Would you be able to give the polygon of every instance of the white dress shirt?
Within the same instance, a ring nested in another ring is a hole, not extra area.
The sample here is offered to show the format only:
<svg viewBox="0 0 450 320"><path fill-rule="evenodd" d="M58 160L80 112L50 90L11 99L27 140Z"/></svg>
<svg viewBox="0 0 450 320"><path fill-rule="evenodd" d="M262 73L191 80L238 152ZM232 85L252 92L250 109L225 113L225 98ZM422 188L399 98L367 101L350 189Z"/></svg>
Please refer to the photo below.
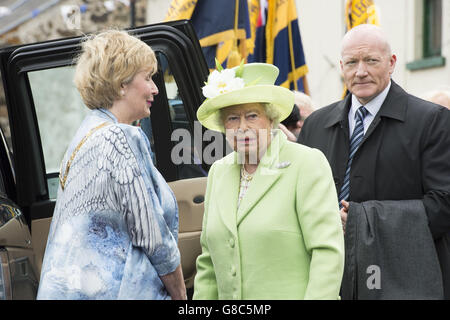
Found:
<svg viewBox="0 0 450 320"><path fill-rule="evenodd" d="M363 123L364 125L364 134L366 133L368 128L378 112L386 97L388 93L391 86L391 80L388 85L383 91L364 106L368 111L368 113L364 119ZM356 122L355 117L356 112L362 105L353 94L352 96L352 104L348 115L349 125L349 133L351 138Z"/></svg>

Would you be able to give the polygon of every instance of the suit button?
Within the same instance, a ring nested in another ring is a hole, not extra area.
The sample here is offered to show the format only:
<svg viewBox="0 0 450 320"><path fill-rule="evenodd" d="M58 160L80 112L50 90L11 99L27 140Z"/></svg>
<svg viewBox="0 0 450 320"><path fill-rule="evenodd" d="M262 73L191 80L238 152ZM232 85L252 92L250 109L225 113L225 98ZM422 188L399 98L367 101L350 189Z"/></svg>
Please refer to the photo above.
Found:
<svg viewBox="0 0 450 320"><path fill-rule="evenodd" d="M234 248L235 246L235 242L233 238L232 238L229 240L229 244L231 248Z"/></svg>
<svg viewBox="0 0 450 320"><path fill-rule="evenodd" d="M233 277L236 276L236 269L233 265L231 268L231 274Z"/></svg>

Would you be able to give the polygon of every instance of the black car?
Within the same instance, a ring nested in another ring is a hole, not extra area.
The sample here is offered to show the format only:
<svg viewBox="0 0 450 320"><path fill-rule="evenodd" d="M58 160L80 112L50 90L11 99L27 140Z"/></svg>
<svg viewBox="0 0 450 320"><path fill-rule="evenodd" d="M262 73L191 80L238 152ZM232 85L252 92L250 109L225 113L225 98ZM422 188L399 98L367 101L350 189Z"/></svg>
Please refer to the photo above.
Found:
<svg viewBox="0 0 450 320"><path fill-rule="evenodd" d="M0 299L34 299L36 295L42 262L55 203L58 181L59 165L67 146L88 110L84 105L73 83L74 57L79 54L81 37L76 37L0 49L0 61L11 132L12 152L8 148L2 132L0 141ZM204 142L192 143L192 161L185 163L173 163L171 153L178 141L172 141L174 130L182 128L194 135L194 131L201 135L204 129L195 122L197 109L204 99L201 90L209 72L195 32L190 23L185 20L133 28L129 31L151 46L155 52L159 63L158 72L153 78L160 91L153 102L151 119L144 119L139 123L151 141L155 164L175 193L180 211L179 247L181 252L183 270L187 288L192 289L195 272L195 261L201 250L199 242L203 211L203 202L208 164L198 160L195 154L201 155Z"/></svg>

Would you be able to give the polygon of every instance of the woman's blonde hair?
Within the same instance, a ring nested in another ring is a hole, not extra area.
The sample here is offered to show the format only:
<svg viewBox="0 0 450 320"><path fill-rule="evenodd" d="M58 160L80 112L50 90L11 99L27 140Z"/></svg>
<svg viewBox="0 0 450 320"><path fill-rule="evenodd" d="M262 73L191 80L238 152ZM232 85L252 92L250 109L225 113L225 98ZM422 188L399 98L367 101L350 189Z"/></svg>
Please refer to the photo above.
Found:
<svg viewBox="0 0 450 320"><path fill-rule="evenodd" d="M86 106L91 109L103 108L107 109L111 107L114 101L120 97L120 91L123 84L129 84L137 73L143 70L151 70L153 75L157 70L157 61L153 50L144 42L124 31L114 30L109 30L95 35L86 37L83 41L82 46L82 53L76 58L76 66L74 82Z"/></svg>

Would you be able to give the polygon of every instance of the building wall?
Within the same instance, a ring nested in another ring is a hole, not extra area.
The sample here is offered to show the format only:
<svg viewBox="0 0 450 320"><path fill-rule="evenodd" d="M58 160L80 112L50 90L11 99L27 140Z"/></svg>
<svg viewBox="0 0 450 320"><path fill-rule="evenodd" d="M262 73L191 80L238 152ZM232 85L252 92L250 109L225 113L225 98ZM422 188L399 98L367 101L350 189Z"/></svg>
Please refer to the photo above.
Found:
<svg viewBox="0 0 450 320"><path fill-rule="evenodd" d="M16 28L0 36L0 46L4 46L37 42L66 37L76 36L101 30L112 27L120 29L130 27L130 9L121 1L115 0L109 1L114 4L113 10L108 10L103 1L93 0L65 0L51 7L34 18L27 21ZM79 24L74 26L70 23L66 23L61 12L61 7L72 5L79 7L84 5L87 11L79 14ZM136 0L136 25L144 25L146 22L146 12L147 0Z"/></svg>
<svg viewBox="0 0 450 320"><path fill-rule="evenodd" d="M340 56L340 42L342 37L345 32L344 7L344 1L317 0L313 1L307 0L296 0L297 10L301 35L306 61L309 71L307 78L310 90L310 94L316 108L326 105L340 99L343 92L343 84L341 76L339 60Z"/></svg>
<svg viewBox="0 0 450 320"><path fill-rule="evenodd" d="M446 58L446 62L445 66L414 71L409 71L402 65L404 72L404 85L407 90L412 93L418 95L422 94L427 91L432 90L440 86L450 86L450 0L443 0L443 7L442 13L443 17L442 34L442 56ZM422 38L418 36L414 37L414 25L413 12L408 16L407 27L408 25L407 35L410 46L406 53L406 62L410 62L419 58L417 55L420 50L414 49L420 46ZM413 7L412 3L407 0L403 1L407 3L405 7ZM420 6L415 6L416 12L420 10ZM414 8L409 8L412 12ZM418 2L422 1L414 0Z"/></svg>
<svg viewBox="0 0 450 320"><path fill-rule="evenodd" d="M164 18L171 2L171 0L147 0L147 12L146 16L148 24L161 22Z"/></svg>

